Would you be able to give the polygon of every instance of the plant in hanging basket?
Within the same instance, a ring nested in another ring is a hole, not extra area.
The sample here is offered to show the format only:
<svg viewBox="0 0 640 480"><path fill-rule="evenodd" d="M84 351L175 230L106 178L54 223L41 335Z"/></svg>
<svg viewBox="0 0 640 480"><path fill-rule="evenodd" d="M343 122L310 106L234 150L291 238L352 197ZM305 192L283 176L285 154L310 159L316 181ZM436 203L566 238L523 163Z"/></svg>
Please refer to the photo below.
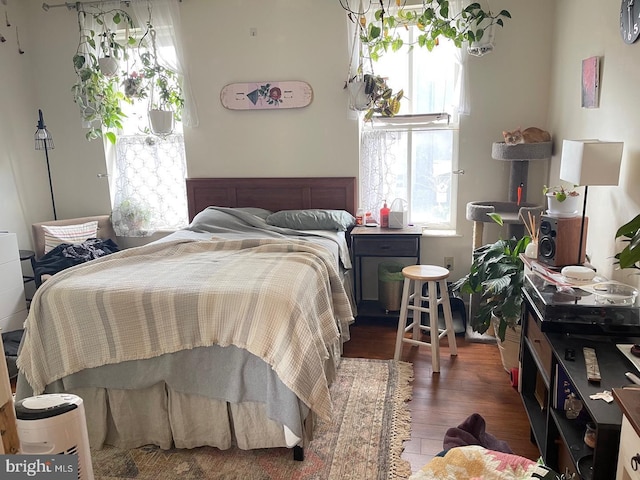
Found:
<svg viewBox="0 0 640 480"><path fill-rule="evenodd" d="M144 74L133 71L125 76L122 83L124 90L125 96L132 100L138 99L142 99L147 97L147 89L145 83L145 79Z"/></svg>
<svg viewBox="0 0 640 480"><path fill-rule="evenodd" d="M175 71L160 64L152 50L140 54L140 58L143 66L142 75L149 80L149 88L150 92L149 97L151 100L150 109L169 110L173 112L175 119L179 121L184 107L184 98L181 83L181 78Z"/></svg>
<svg viewBox="0 0 640 480"><path fill-rule="evenodd" d="M346 10L349 18L359 26L361 42L368 47L370 57L375 60L390 50L395 52L406 46L410 48L416 46L426 48L430 51L438 45L440 36L452 40L457 47L461 48L464 42L471 44L480 41L488 30L492 29L495 25L504 26L504 19L512 17L507 10L502 10L497 14L485 10L476 2L470 4L456 14L450 7L450 2L446 0L423 0L420 5L405 5L400 0L384 4L378 0L365 0L360 12L350 8L347 2L340 2L341 6ZM420 32L414 44L406 44L400 32L415 24ZM373 19L369 22L364 14L369 11L374 11Z"/></svg>
<svg viewBox="0 0 640 480"><path fill-rule="evenodd" d="M380 76L371 74L365 74L358 86L360 90L358 94L362 105L366 105L366 112L364 116L364 121L371 121L375 114L385 117L392 117L398 113L401 105L400 102L404 94L403 89L395 93L387 84L386 79Z"/></svg>
<svg viewBox="0 0 640 480"><path fill-rule="evenodd" d="M125 11L118 9L89 13L82 10L78 11L79 39L76 53L73 57L73 63L77 78L72 90L74 101L80 110L83 121L90 127L85 137L89 140L105 137L115 144L116 137L113 129L121 128L125 115L120 106L120 102L128 100L119 89L120 81L117 74L117 60L126 57L126 47L136 43L134 38L129 36L124 42L117 41L115 32L106 28L107 20L116 25L124 24L133 30L133 21ZM91 15L96 23L103 26L101 34L84 27L85 15ZM113 66L115 61L116 66L114 71Z"/></svg>

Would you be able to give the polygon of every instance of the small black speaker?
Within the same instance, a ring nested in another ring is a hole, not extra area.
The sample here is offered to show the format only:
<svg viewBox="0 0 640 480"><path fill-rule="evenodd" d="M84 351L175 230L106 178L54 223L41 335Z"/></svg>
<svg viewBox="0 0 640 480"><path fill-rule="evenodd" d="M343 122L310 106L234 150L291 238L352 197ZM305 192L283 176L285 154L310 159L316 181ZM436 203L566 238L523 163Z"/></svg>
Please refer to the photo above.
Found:
<svg viewBox="0 0 640 480"><path fill-rule="evenodd" d="M582 265L585 261L586 252L585 250L588 218L584 217L584 225L582 238L580 234L581 230L582 220L581 216L566 218L560 218L549 215L542 215L540 221L538 244L538 261L553 267L560 267L570 265ZM582 240L582 248L579 247Z"/></svg>

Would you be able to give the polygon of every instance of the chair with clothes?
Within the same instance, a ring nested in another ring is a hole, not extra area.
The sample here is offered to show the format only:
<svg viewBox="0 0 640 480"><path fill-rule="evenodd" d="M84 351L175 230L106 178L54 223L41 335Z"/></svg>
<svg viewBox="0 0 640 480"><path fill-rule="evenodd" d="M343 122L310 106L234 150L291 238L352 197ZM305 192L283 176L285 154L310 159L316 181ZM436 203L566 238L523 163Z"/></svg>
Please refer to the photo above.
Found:
<svg viewBox="0 0 640 480"><path fill-rule="evenodd" d="M57 265L51 266L51 262L45 265L46 255L51 253L56 254L55 249L64 244L78 245L93 239L97 239L96 243L88 248L95 246L102 248L107 254L117 250L116 235L109 215L98 215L61 220L54 220L36 223L32 224L32 231L35 255L32 259L32 266L37 288L56 271Z"/></svg>

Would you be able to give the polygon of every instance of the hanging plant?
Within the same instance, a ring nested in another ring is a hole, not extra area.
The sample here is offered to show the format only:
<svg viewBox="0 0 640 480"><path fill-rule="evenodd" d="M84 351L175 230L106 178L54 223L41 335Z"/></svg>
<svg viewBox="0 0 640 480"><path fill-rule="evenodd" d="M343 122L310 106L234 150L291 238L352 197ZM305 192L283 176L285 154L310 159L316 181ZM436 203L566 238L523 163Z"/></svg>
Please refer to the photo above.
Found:
<svg viewBox="0 0 640 480"><path fill-rule="evenodd" d="M160 64L157 53L156 32L149 17L146 31L139 43L140 58L142 65L141 75L146 79L149 93L149 121L151 133L161 136L172 134L176 120L180 122L184 105L184 99L180 75L175 71Z"/></svg>
<svg viewBox="0 0 640 480"><path fill-rule="evenodd" d="M364 74L361 81L355 78L344 87L350 89L351 101L351 107L355 110L365 110L364 121L371 121L375 113L384 117L393 117L400 111L400 102L404 94L403 89L395 93L388 86L385 78L372 74Z"/></svg>
<svg viewBox="0 0 640 480"><path fill-rule="evenodd" d="M371 120L375 114L392 118L399 112L403 89L394 94L383 79L373 74L372 66L370 76L375 86L371 95L365 93L363 66L364 61L375 62L389 51L396 52L404 48L424 47L431 51L438 45L440 36L451 40L458 49L466 42L476 50L486 54L486 49L477 46L487 31L492 32L495 25L504 26L504 18L511 18L510 12L503 10L496 15L482 9L480 3L472 3L456 14L451 14L448 0L423 0L422 5L405 7L403 0L395 0L395 7L380 0L366 0L361 11L352 10L346 0L339 0L340 4L356 27L353 45L359 40L361 44L357 73L354 75L349 65L349 77L344 87L349 91L349 107L354 110L366 110L365 120ZM420 33L414 43L406 43L401 33L415 25Z"/></svg>
<svg viewBox="0 0 640 480"><path fill-rule="evenodd" d="M127 56L127 46L136 44L135 38L127 35L124 43L117 42L115 33L106 27L108 19L115 25L125 24L127 32L133 28L133 20L124 10L115 9L104 12L87 13L83 10L78 10L79 41L76 53L72 59L77 78L72 90L74 101L80 109L82 118L89 129L86 135L87 140L104 137L115 144L116 134L109 130L120 128L125 115L120 106L120 101L127 100L126 96L119 89L120 81L116 71L105 71L106 65L113 62L100 61L108 58L116 61ZM85 16L90 14L97 24L103 27L101 33L85 28Z"/></svg>
<svg viewBox="0 0 640 480"><path fill-rule="evenodd" d="M390 50L395 52L406 46L411 48L415 46L424 47L430 51L438 45L440 36L451 40L460 49L466 41L470 44L480 41L488 30L492 29L494 25L504 26L504 19L512 17L506 9L496 14L482 9L480 3L472 3L454 15L450 10L449 0L424 0L421 5L405 7L404 2L396 0L395 7L385 6L381 0L370 0L365 3L366 7L361 11L353 11L344 0L340 0L342 6L347 12L349 19L358 25L361 41L367 48L370 56L374 61ZM411 26L416 26L421 33L413 44L406 44L400 33ZM373 20L367 21L366 14L374 9ZM377 3L381 7L374 10Z"/></svg>

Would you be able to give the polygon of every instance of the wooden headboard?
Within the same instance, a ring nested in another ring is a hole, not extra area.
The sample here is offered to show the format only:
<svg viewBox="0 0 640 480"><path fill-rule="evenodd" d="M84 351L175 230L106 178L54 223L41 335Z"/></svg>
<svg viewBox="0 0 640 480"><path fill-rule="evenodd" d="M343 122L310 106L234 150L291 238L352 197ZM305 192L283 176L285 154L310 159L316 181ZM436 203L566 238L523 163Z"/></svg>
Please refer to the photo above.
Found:
<svg viewBox="0 0 640 480"><path fill-rule="evenodd" d="M186 178L189 220L191 221L196 214L209 206L234 207L258 207L273 211L301 209L328 209L345 210L355 215L357 202L356 177L292 177L290 178Z"/></svg>

